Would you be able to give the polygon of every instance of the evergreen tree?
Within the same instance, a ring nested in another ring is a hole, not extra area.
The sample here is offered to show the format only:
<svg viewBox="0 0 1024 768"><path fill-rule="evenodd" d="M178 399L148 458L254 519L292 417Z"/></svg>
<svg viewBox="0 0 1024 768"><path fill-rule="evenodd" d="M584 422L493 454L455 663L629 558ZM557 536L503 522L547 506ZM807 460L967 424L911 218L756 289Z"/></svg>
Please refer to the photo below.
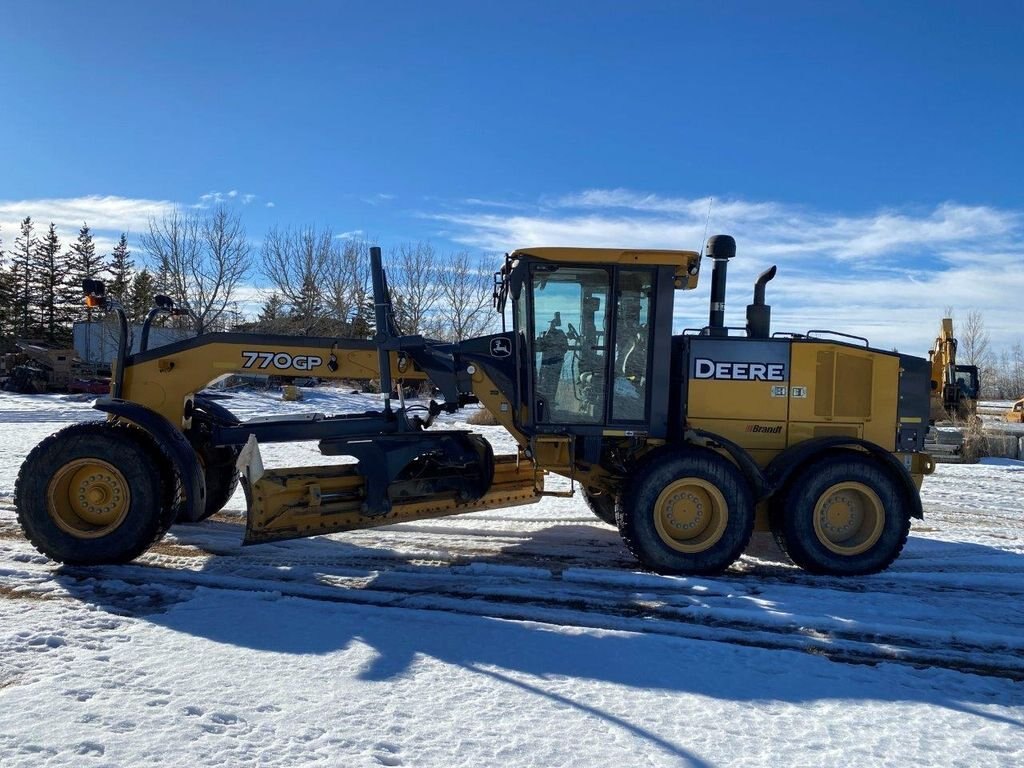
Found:
<svg viewBox="0 0 1024 768"><path fill-rule="evenodd" d="M33 294L37 297L37 305L39 312L38 322L42 336L49 342L66 342L70 337L70 330L68 324L70 317L68 310L62 299L68 269L67 260L61 256L61 247L54 223L51 222L47 233L37 246L33 255L33 265L30 280Z"/></svg>
<svg viewBox="0 0 1024 768"><path fill-rule="evenodd" d="M145 268L136 274L132 282L126 307L131 323L143 323L149 311L154 306L154 298L157 293L155 281L151 272Z"/></svg>
<svg viewBox="0 0 1024 768"><path fill-rule="evenodd" d="M372 338L376 330L375 317L375 306L372 298L363 298L358 303L347 330L351 338L364 339Z"/></svg>
<svg viewBox="0 0 1024 768"><path fill-rule="evenodd" d="M134 262L128 249L126 233L122 233L119 241L112 251L109 267L112 277L108 290L109 295L113 296L127 305L130 300L130 285L134 266Z"/></svg>
<svg viewBox="0 0 1024 768"><path fill-rule="evenodd" d="M314 334L324 324L327 314L322 289L311 273L303 277L300 288L290 307L289 316L293 323L298 326L302 333L306 335Z"/></svg>
<svg viewBox="0 0 1024 768"><path fill-rule="evenodd" d="M106 269L102 257L97 256L93 237L87 224L83 224L76 241L71 244L67 255L68 261L68 277L67 281L69 304L80 308L74 313L88 322L92 322L93 310L81 304L82 288L83 282L88 279L96 279L102 276Z"/></svg>
<svg viewBox="0 0 1024 768"><path fill-rule="evenodd" d="M0 340L7 336L13 323L12 312L12 306L14 295L12 284L12 278L5 265L5 256L2 238L0 238ZM3 351L3 346L0 342L0 351Z"/></svg>
<svg viewBox="0 0 1024 768"><path fill-rule="evenodd" d="M13 294L13 299L11 303L12 325L15 334L27 337L30 331L30 309L32 305L31 276L33 258L38 241L34 233L34 226L30 217L26 217L21 223L20 234L15 240L15 247L11 254L10 284Z"/></svg>
<svg viewBox="0 0 1024 768"><path fill-rule="evenodd" d="M256 321L257 327L261 332L275 333L284 332L288 324L286 306L280 295L275 292L264 302Z"/></svg>

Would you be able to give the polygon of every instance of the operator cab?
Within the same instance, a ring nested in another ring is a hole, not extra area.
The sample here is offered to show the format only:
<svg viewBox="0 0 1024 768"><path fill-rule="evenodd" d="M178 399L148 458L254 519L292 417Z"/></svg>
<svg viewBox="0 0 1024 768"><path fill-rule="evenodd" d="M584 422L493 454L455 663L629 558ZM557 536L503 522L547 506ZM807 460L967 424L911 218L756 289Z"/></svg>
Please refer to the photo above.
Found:
<svg viewBox="0 0 1024 768"><path fill-rule="evenodd" d="M670 345L674 289L696 287L699 254L689 251L650 251L574 248L539 248L518 250L508 256L499 290L499 305L512 293L514 331L520 352L519 397L532 427L539 432L603 433L608 427L647 433L662 433L667 422Z"/></svg>
<svg viewBox="0 0 1024 768"><path fill-rule="evenodd" d="M961 396L974 400L978 399L980 385L977 366L971 365L957 365L955 370L956 384Z"/></svg>

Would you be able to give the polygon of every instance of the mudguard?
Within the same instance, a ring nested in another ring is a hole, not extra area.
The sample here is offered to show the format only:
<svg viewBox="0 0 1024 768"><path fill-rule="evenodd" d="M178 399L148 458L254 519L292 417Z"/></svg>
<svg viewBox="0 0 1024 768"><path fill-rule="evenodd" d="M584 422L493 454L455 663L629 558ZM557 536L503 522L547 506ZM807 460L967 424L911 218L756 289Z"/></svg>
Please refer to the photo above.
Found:
<svg viewBox="0 0 1024 768"><path fill-rule="evenodd" d="M768 492L775 493L782 488L794 471L798 470L806 461L828 450L838 448L857 448L865 450L878 459L898 477L902 483L911 506L911 516L923 520L923 506L916 486L909 472L895 456L880 446L859 438L835 436L812 439L787 448L772 460L765 471Z"/></svg>
<svg viewBox="0 0 1024 768"><path fill-rule="evenodd" d="M206 491L204 475L196 452L183 433L161 415L140 404L115 398L100 398L92 406L98 410L133 423L147 433L164 456L169 460L182 489L183 496L180 500L176 519L194 522L200 520L204 511Z"/></svg>
<svg viewBox="0 0 1024 768"><path fill-rule="evenodd" d="M698 429L693 429L686 432L687 441L698 444L705 442L715 445L728 453L733 459L747 480L751 487L755 500L762 500L770 491L762 472L748 452L738 444L725 438L718 434Z"/></svg>

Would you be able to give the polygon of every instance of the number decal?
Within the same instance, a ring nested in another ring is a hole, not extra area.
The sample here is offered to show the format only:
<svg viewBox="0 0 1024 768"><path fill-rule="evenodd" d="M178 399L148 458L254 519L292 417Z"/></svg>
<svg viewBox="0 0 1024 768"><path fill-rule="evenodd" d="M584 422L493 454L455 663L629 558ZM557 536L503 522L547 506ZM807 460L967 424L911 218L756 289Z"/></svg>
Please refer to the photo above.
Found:
<svg viewBox="0 0 1024 768"><path fill-rule="evenodd" d="M266 369L272 367L279 370L295 369L301 371L310 371L319 366L323 363L323 358L315 355L293 355L284 352L262 351L242 351L243 362L242 369Z"/></svg>

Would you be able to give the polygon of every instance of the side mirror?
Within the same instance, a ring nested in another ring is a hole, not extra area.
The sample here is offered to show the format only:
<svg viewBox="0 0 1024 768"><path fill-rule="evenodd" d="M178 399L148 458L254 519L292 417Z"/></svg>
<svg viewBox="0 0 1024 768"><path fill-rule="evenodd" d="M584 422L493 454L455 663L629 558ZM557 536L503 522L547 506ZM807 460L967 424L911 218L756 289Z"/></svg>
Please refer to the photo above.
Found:
<svg viewBox="0 0 1024 768"><path fill-rule="evenodd" d="M154 301L157 308L170 311L174 308L174 300L165 295L155 295Z"/></svg>

